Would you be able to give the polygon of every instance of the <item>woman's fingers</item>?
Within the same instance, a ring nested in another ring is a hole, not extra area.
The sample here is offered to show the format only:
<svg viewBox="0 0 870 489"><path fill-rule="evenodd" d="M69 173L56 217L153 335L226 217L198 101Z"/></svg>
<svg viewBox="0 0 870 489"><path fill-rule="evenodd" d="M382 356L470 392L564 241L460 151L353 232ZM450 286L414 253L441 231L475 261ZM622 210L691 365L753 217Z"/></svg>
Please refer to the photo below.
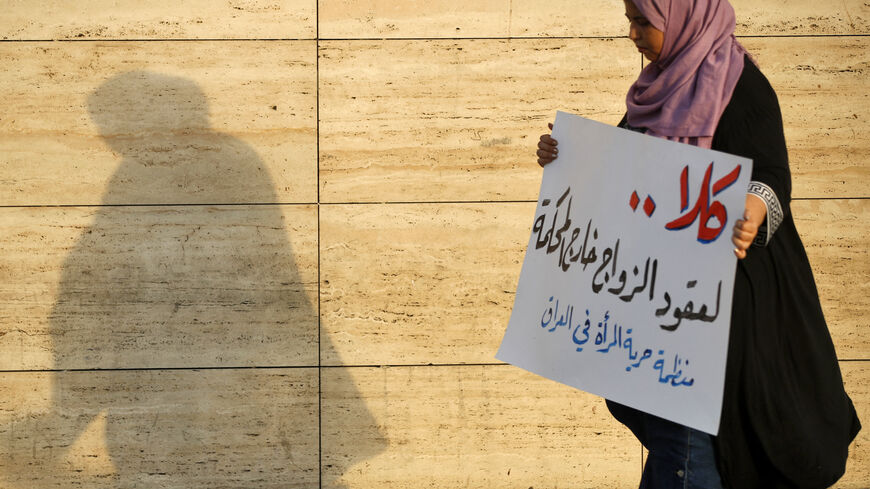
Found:
<svg viewBox="0 0 870 489"><path fill-rule="evenodd" d="M736 248L743 250L744 250L748 249L751 244L751 241L739 238L736 236L732 236L732 242Z"/></svg>
<svg viewBox="0 0 870 489"><path fill-rule="evenodd" d="M548 155L554 158L558 155L558 149L554 147L541 143L538 147L538 151L539 157L542 153Z"/></svg>
<svg viewBox="0 0 870 489"><path fill-rule="evenodd" d="M734 245L734 252L738 259L742 259L745 258L748 249L751 242L747 242L736 237L736 236L731 238Z"/></svg>
<svg viewBox="0 0 870 489"><path fill-rule="evenodd" d="M538 157L537 161L540 166L543 167L556 159L558 155L558 151L557 147L558 142L549 135L551 134L542 134L538 144L538 149L536 153ZM548 123L548 126L552 131L553 123Z"/></svg>
<svg viewBox="0 0 870 489"><path fill-rule="evenodd" d="M750 242L754 239L757 234L757 229L752 231L745 229L747 228L735 226L733 232L733 236L738 239Z"/></svg>
<svg viewBox="0 0 870 489"><path fill-rule="evenodd" d="M538 147L542 149L555 150L558 143L555 139L550 136L550 134L542 134L539 140Z"/></svg>
<svg viewBox="0 0 870 489"><path fill-rule="evenodd" d="M538 152L538 157L537 161L539 165L539 166L543 167L548 164L555 160L555 157L547 156L542 156L540 149Z"/></svg>
<svg viewBox="0 0 870 489"><path fill-rule="evenodd" d="M550 163L556 159L556 157L548 153L541 150L538 150L537 154L538 158L537 160L539 165L543 167L543 166Z"/></svg>
<svg viewBox="0 0 870 489"><path fill-rule="evenodd" d="M538 145L538 149L543 151L549 153L553 154L554 156L558 153L558 149L555 144L549 142L542 139Z"/></svg>
<svg viewBox="0 0 870 489"><path fill-rule="evenodd" d="M558 155L557 141L548 134L543 134L540 138L538 145L538 149L536 153L538 157L538 165L543 166L555 160Z"/></svg>
<svg viewBox="0 0 870 489"><path fill-rule="evenodd" d="M744 220L737 220L734 226L732 234L732 242L735 246L734 251L735 255L740 259L745 258L747 251L751 245L757 234L758 226L751 221L747 212Z"/></svg>

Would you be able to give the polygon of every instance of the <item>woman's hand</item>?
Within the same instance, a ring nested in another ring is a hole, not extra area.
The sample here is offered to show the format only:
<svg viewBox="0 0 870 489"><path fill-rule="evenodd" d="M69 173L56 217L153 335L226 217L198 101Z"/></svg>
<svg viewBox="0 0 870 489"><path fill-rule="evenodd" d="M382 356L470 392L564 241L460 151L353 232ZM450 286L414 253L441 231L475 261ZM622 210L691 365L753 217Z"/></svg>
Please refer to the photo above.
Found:
<svg viewBox="0 0 870 489"><path fill-rule="evenodd" d="M764 221L766 214L766 207L763 201L759 198L751 194L747 194L745 203L746 209L742 220L737 220L733 228L732 243L735 245L734 252L738 259L742 259L746 257L748 250L756 236L759 228Z"/></svg>
<svg viewBox="0 0 870 489"><path fill-rule="evenodd" d="M549 133L540 136L537 153L538 158L537 162L542 168L556 159L558 155L557 141L551 137ZM552 130L553 126L552 122L548 124L549 129Z"/></svg>

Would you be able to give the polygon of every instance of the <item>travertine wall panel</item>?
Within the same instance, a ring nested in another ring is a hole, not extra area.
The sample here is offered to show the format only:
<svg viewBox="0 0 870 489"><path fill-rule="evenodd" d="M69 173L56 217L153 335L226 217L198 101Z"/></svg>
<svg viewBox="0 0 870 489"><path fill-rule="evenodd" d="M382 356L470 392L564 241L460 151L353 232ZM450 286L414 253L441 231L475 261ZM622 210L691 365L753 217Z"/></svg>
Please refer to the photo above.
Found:
<svg viewBox="0 0 870 489"><path fill-rule="evenodd" d="M162 0L143 3L130 0L115 1L101 0L78 3L55 1L37 3L20 0L11 2L0 14L0 38L13 40L84 39L311 39L316 37L319 23L320 37L328 39L391 38L621 37L626 31L622 5L600 0L583 2L582 7L570 0L552 0L544 6L532 0L485 0L471 3L454 0L415 0L400 2L381 0L363 2L348 0L276 0L214 1L196 0L181 2ZM738 35L774 35L867 34L870 29L870 7L861 0L849 0L832 4L810 1L769 0L764 2L734 0Z"/></svg>
<svg viewBox="0 0 870 489"><path fill-rule="evenodd" d="M382 488L386 489L463 487L486 488L570 487L596 489L631 487L640 479L641 447L628 430L611 417L602 399L535 376L511 366L438 367L331 368L323 370L323 487ZM375 446L380 452L363 462L355 459L359 446L370 452ZM371 414L356 415L361 395ZM359 391L346 390L354 384Z"/></svg>
<svg viewBox="0 0 870 489"><path fill-rule="evenodd" d="M188 42L0 43L0 58L5 68L0 74L0 86L8 87L0 103L0 167L0 205L160 203L312 202L316 200L316 45L314 41L291 42ZM118 178L119 164L127 179Z"/></svg>
<svg viewBox="0 0 870 489"><path fill-rule="evenodd" d="M472 2L457 0L416 0L404 1L378 0L362 2L350 0L319 0L320 36L326 38L432 38L547 37L610 37L627 35L627 24L622 3L597 0L579 2L569 0L552 0L545 4L531 0L488 0ZM870 7L862 0L849 0L832 4L810 0L769 0L762 2L747 0L734 0L732 4L737 15L737 35L779 35L870 34Z"/></svg>
<svg viewBox="0 0 870 489"><path fill-rule="evenodd" d="M840 365L845 387L855 406L859 417L864 425L862 430L851 445L845 474L840 481L832 487L836 489L866 489L870 480L870 431L867 426L870 419L870 362L863 361L861 362L841 362Z"/></svg>
<svg viewBox="0 0 870 489"><path fill-rule="evenodd" d="M512 200L535 200L541 177L533 155L536 141L560 108L606 122L617 123L623 111L625 92L641 61L627 40L579 40L351 41L322 43L320 53L320 185L322 202L336 202Z"/></svg>
<svg viewBox="0 0 870 489"><path fill-rule="evenodd" d="M508 320L535 207L533 203L491 205L485 204L390 205L388 209L375 205L330 205L321 208L321 327L333 340L321 347L323 365L363 365L492 362Z"/></svg>
<svg viewBox="0 0 870 489"><path fill-rule="evenodd" d="M865 34L870 33L870 6L865 0L847 0L835 2L822 2L814 0L731 0L737 19L737 35L784 35L789 36L812 35L832 35Z"/></svg>
<svg viewBox="0 0 870 489"><path fill-rule="evenodd" d="M175 207L0 208L0 238L4 252L0 257L0 321L5 327L0 339L0 369L205 367L214 366L291 366L317 364L317 214L313 206L242 206L220 207L181 206Z"/></svg>
<svg viewBox="0 0 870 489"><path fill-rule="evenodd" d="M410 0L399 2L388 0L378 0L362 2L351 0L319 0L320 36L324 38L457 38L558 37L606 37L624 35L624 6L603 0L588 0L579 9L577 3L569 0L552 0L545 5L533 0L486 0L471 2L456 0Z"/></svg>
<svg viewBox="0 0 870 489"><path fill-rule="evenodd" d="M822 37L792 39L774 38L741 40L755 58L777 92L782 111L793 179L793 197L869 197L865 183L870 177L870 115L867 110L870 105L870 52L863 37Z"/></svg>
<svg viewBox="0 0 870 489"><path fill-rule="evenodd" d="M870 360L870 307L867 299L870 295L870 215L870 199L825 199L794 201L791 206L795 222L809 257L827 321L834 340L839 358Z"/></svg>
<svg viewBox="0 0 870 489"><path fill-rule="evenodd" d="M0 38L17 40L38 39L228 39L287 39L314 38L316 34L316 0L152 0L145 2L134 0L90 0L86 2L12 0L6 2L0 14Z"/></svg>
<svg viewBox="0 0 870 489"><path fill-rule="evenodd" d="M242 487L275 488L317 488L318 476L318 373L316 369L244 369L240 370L5 373L0 378L0 483L5 488L91 488L156 487L177 489Z"/></svg>

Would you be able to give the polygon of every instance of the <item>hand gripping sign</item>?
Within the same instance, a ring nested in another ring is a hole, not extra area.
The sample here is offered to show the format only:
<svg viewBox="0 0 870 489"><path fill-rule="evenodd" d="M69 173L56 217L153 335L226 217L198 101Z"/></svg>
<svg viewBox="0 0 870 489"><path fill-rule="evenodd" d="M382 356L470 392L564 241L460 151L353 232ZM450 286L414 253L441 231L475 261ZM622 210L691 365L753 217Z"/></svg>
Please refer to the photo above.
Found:
<svg viewBox="0 0 870 489"><path fill-rule="evenodd" d="M497 358L548 378L711 434L717 434L721 407L736 261L730 239L734 222L743 214L752 160L632 132L558 112L552 136L559 141L559 158L545 168L534 222L515 297L514 308Z"/></svg>

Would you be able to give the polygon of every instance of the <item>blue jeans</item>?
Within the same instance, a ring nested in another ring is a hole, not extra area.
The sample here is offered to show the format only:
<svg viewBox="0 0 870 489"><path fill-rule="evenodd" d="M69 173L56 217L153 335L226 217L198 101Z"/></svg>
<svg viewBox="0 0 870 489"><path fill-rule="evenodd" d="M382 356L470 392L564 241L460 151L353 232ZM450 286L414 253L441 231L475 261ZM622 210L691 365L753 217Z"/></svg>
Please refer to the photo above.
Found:
<svg viewBox="0 0 870 489"><path fill-rule="evenodd" d="M722 489L721 479L716 464L712 438L709 434L609 401L607 405L614 417L630 429L649 452L644 468L639 489Z"/></svg>

